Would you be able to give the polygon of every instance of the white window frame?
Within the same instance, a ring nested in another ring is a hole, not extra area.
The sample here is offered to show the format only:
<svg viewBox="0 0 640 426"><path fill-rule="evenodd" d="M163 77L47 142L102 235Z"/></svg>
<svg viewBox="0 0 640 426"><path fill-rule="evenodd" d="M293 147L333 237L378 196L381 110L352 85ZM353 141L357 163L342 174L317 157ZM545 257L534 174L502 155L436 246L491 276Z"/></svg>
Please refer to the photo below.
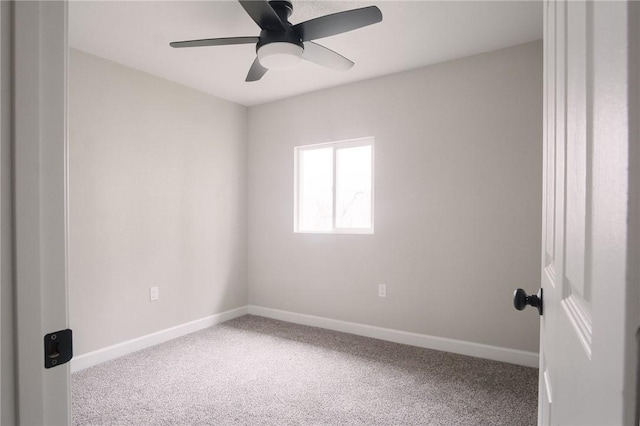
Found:
<svg viewBox="0 0 640 426"><path fill-rule="evenodd" d="M294 232L304 234L374 234L374 222L375 200L374 196L375 158L375 144L374 137L365 137L361 138L307 145L294 147ZM359 147L360 146L371 146L371 226L368 228L336 228L336 157L337 150L347 148ZM321 149L319 148L333 147L333 174L332 197L332 230L320 231L300 230L299 226L300 208L299 203L300 181L300 169L299 165L300 153L306 150Z"/></svg>

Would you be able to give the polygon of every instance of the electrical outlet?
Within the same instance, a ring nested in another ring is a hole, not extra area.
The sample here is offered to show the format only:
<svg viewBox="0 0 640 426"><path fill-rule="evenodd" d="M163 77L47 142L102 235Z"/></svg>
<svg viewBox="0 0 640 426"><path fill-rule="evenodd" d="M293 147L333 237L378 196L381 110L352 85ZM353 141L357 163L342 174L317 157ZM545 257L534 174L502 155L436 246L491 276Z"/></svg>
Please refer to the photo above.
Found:
<svg viewBox="0 0 640 426"><path fill-rule="evenodd" d="M159 298L159 288L157 287L151 287L149 293L150 301L157 301Z"/></svg>
<svg viewBox="0 0 640 426"><path fill-rule="evenodd" d="M386 284L379 284L378 287L378 296L381 297L386 297L387 293L386 292Z"/></svg>

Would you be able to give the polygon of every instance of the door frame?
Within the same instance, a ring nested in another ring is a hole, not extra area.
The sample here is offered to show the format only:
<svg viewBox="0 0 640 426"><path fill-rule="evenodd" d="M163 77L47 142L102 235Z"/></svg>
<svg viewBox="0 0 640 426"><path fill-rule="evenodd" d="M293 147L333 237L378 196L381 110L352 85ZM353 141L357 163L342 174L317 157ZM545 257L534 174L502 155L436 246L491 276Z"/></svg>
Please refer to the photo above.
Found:
<svg viewBox="0 0 640 426"><path fill-rule="evenodd" d="M629 107L628 180L629 195L628 206L628 238L627 245L628 263L627 267L626 322L626 331L625 366L627 372L624 383L624 394L629 397L624 400L625 424L640 425L640 2L629 1L628 18L628 72L631 77L628 85Z"/></svg>
<svg viewBox="0 0 640 426"><path fill-rule="evenodd" d="M5 145L10 143L6 135L7 124L4 117L8 117L6 110L9 104L6 94L4 85L6 62L9 58L9 54L5 49L5 42L0 43L0 93L5 95L0 97L0 186L2 189L0 203L0 221L4 224L6 216L6 212L7 195L5 189L6 180L5 169L8 164L6 156ZM7 284L5 276L6 272L4 262L0 266L0 335L4 341L5 333L2 325L3 309L3 294ZM8 380L3 374L3 365L4 357L0 349L0 425L3 420L3 394L4 380ZM8 33L4 19L6 18L5 6L0 3L0 40L4 41ZM9 240L6 234L4 226L0 226L1 259L5 259L5 245Z"/></svg>
<svg viewBox="0 0 640 426"><path fill-rule="evenodd" d="M67 1L47 1L27 2L15 1L13 5L13 61L14 203L15 307L17 354L17 419L19 424L70 424L70 381L69 364L44 369L44 335L68 328L67 263L67 26Z"/></svg>

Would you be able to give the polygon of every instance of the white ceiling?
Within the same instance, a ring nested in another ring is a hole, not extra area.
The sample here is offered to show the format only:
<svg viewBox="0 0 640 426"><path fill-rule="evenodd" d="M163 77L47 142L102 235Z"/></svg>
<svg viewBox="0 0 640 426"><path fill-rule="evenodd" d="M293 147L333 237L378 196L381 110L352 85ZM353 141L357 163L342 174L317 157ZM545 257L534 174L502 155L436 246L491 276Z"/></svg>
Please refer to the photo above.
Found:
<svg viewBox="0 0 640 426"><path fill-rule="evenodd" d="M255 56L254 44L176 49L168 47L170 41L206 38L259 35L259 29L237 1L71 1L69 8L69 40L71 47L165 78L243 105L250 106L342 84L367 79L531 41L542 38L542 3L538 1L372 1L293 0L293 13L289 20L293 24L327 14L370 5L377 5L383 13L383 22L368 27L319 40L317 42L355 61L355 66L347 72L335 71L304 61L295 68L283 71L269 71L259 82L245 83L245 76Z"/></svg>

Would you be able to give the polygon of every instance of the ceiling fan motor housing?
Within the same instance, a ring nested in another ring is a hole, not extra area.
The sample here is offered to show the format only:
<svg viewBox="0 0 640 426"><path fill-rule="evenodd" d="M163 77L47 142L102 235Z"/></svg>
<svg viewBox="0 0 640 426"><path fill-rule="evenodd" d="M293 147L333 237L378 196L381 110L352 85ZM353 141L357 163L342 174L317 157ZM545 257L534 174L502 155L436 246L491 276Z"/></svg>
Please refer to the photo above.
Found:
<svg viewBox="0 0 640 426"><path fill-rule="evenodd" d="M269 4L286 27L284 31L263 29L260 34L260 39L256 45L256 52L263 46L272 43L281 42L294 44L304 49L304 46L301 37L296 32L291 29L292 25L287 21L293 10L292 3L286 0L271 0Z"/></svg>
<svg viewBox="0 0 640 426"><path fill-rule="evenodd" d="M301 39L295 32L289 29L286 31L280 32L264 30L261 31L260 35L260 39L256 45L256 51L265 45L277 42L294 44L304 49L304 45Z"/></svg>

